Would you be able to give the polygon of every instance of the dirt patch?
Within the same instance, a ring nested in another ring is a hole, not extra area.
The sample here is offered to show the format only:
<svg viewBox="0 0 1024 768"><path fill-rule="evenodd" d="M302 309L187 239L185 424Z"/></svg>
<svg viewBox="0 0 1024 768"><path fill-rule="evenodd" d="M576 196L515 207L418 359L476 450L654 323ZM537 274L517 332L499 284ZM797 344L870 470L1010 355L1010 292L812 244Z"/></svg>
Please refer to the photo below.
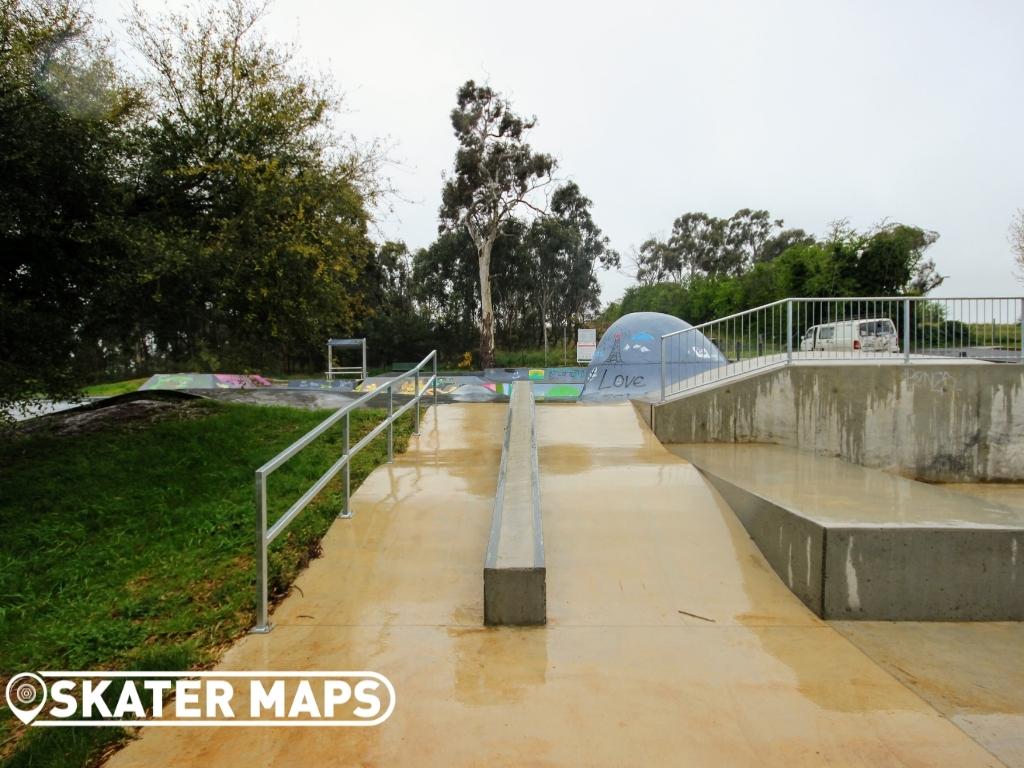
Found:
<svg viewBox="0 0 1024 768"><path fill-rule="evenodd" d="M18 424L17 433L30 434L41 432L59 435L72 435L92 433L113 427L124 428L137 428L173 418L184 419L201 417L204 412L197 402L141 398L88 409L55 413Z"/></svg>

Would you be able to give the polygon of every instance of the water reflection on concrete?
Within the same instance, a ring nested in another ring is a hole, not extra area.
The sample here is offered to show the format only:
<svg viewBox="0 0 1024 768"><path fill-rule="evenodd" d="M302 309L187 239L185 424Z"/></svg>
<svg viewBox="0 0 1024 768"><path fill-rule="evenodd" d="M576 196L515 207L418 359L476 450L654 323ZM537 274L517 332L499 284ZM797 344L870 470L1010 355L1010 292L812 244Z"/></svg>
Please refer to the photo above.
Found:
<svg viewBox="0 0 1024 768"><path fill-rule="evenodd" d="M407 765L411 766L630 765L997 765L993 757L803 607L769 569L737 521L693 467L664 450L641 426L629 404L589 408L537 407L548 582L549 625L535 628L482 628L482 571L504 424L502 406L445 406L393 466L376 470L353 497L354 520L337 522L324 541L324 554L300 577L296 592L275 610L273 633L245 638L225 655L222 669L372 669L387 675L397 688L397 710L383 727L348 729L149 729L108 763L114 768L169 765Z"/></svg>

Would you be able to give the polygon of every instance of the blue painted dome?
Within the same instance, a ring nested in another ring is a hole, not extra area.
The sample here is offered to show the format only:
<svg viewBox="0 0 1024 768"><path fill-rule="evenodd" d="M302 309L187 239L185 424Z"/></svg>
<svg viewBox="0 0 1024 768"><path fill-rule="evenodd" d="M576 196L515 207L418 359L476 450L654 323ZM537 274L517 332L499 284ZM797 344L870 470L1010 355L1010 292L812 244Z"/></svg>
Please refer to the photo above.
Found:
<svg viewBox="0 0 1024 768"><path fill-rule="evenodd" d="M582 400L633 398L660 394L662 381L661 338L665 334L690 330L693 326L678 318L667 314L651 312L639 312L625 315L612 324L601 338L587 372L586 382L581 395ZM671 338L666 344L667 359L664 367L666 383L670 384L719 366L726 364L727 360L717 347L700 332L693 330Z"/></svg>

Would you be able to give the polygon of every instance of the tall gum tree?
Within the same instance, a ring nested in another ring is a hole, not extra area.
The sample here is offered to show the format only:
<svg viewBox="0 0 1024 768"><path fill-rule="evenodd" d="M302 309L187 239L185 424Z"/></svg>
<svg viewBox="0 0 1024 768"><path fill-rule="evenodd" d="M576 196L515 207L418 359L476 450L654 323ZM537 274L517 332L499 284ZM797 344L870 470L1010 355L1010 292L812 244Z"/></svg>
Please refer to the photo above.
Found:
<svg viewBox="0 0 1024 768"><path fill-rule="evenodd" d="M442 232L465 229L477 249L480 286L480 362L483 367L493 366L495 330L490 278L493 247L505 224L513 217L517 208L523 207L544 213L530 201L532 196L551 181L556 162L552 156L534 151L527 141L527 134L536 124L536 118L525 119L514 113L508 100L487 85L478 85L471 79L458 89L456 106L451 113L451 121L458 144L452 173L444 179L440 215Z"/></svg>

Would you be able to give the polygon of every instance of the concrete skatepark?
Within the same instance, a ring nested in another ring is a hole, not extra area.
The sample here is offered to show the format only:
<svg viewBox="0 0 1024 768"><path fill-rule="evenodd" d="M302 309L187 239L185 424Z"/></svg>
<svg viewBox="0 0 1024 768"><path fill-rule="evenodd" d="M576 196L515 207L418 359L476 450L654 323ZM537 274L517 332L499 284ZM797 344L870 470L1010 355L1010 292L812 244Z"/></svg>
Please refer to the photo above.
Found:
<svg viewBox="0 0 1024 768"><path fill-rule="evenodd" d="M399 705L385 726L361 729L148 729L109 761L112 766L175 764L272 765L296 759L331 765L991 765L1024 766L1024 517L1019 478L1022 366L919 363L912 372L880 360L858 365L865 418L845 417L826 376L845 377L841 365L791 366L787 386L771 371L656 403L634 398L573 403L540 402L525 381L510 386L511 402L442 403L428 409L408 451L373 472L351 498L352 518L335 523L322 551L272 615L274 631L241 639L222 659L221 669L376 669L394 682ZM900 443L874 437L871 425L889 420L933 437ZM914 478L921 467L959 483L946 489ZM948 459L971 430L978 436L954 465ZM944 399L937 391L958 375L968 384Z"/></svg>
<svg viewBox="0 0 1024 768"><path fill-rule="evenodd" d="M110 760L112 767L176 764L273 765L292 760L331 765L580 765L998 765L1024 762L1024 634L1019 623L824 622L805 607L776 575L729 507L695 467L662 446L628 403L585 406L536 405L536 434L547 580L547 624L542 627L484 627L482 568L492 525L507 405L449 404L430 409L408 451L374 472L352 497L354 518L336 523L324 541L324 554L296 581L298 589L275 610L273 633L246 637L225 655L222 669L380 669L395 683L397 711L383 727L368 729L143 729L141 737Z"/></svg>

